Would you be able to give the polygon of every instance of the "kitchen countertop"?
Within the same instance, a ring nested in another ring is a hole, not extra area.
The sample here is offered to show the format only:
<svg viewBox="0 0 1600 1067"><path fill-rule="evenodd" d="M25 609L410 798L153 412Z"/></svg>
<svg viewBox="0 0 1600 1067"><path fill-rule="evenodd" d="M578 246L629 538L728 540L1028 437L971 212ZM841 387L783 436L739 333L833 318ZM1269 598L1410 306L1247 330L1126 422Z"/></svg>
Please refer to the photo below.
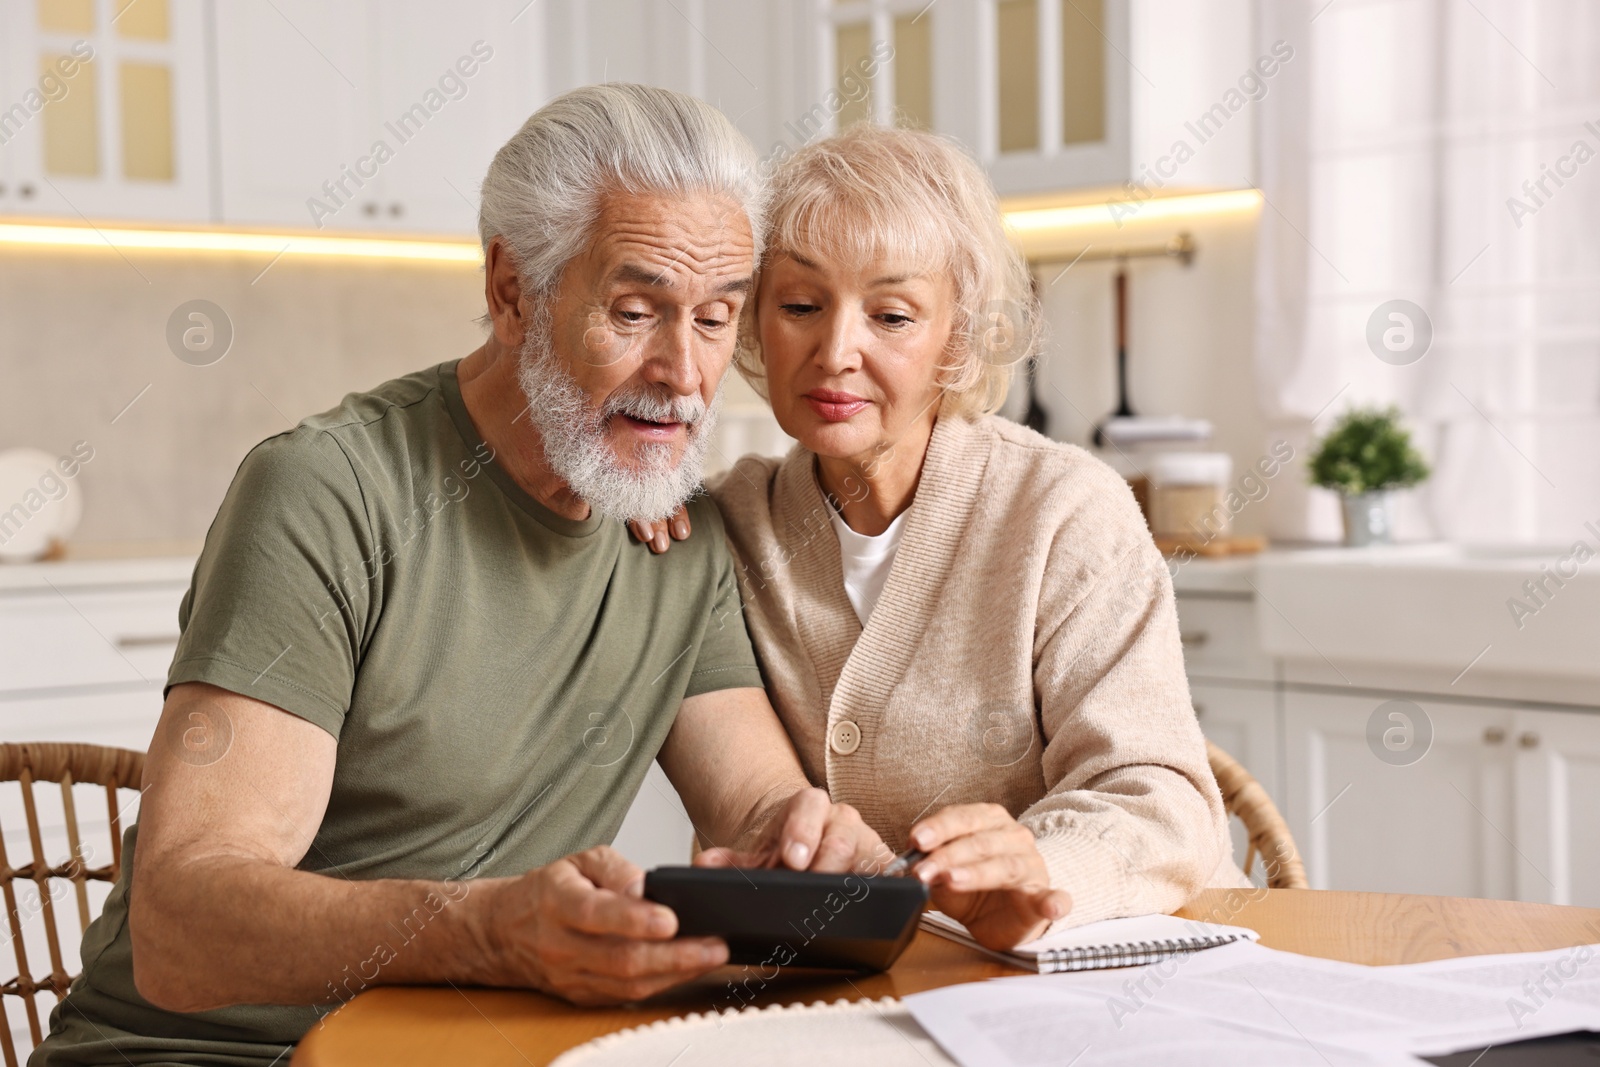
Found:
<svg viewBox="0 0 1600 1067"><path fill-rule="evenodd" d="M1582 563L1576 546L1466 546L1437 542L1350 549L1334 546L1277 547L1253 556L1191 559L1177 566L1173 584L1180 598L1250 600L1254 608L1253 644L1280 662L1283 681L1340 688L1411 689L1466 699L1600 707L1600 541L1600 533L1585 542L1593 556Z"/></svg>

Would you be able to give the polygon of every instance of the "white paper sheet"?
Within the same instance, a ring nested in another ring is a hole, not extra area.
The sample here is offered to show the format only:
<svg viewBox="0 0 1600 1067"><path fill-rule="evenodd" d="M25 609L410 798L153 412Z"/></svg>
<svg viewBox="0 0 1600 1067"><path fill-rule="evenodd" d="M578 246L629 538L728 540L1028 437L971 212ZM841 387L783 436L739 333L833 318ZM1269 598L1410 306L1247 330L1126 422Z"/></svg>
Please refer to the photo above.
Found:
<svg viewBox="0 0 1600 1067"><path fill-rule="evenodd" d="M1335 1053L1354 1063L1369 1055L1386 1062L1418 1063L1407 1054L1436 1054L1581 1029L1600 1030L1600 946L1512 956L1477 957L1406 966L1370 967L1286 953L1244 942L1140 968L999 979L905 999L916 1019L966 1067L1010 1067L1013 1063L1071 1063L1071 1055L1099 1036L1094 1061L1109 1053L1158 1057L1161 1063L1184 1048L1215 1042L1229 1044L1228 1062L1249 1062L1253 1048L1274 1049L1272 1062L1294 1062L1286 1046L1334 1060ZM1029 1059L1003 1032L1047 1034L1041 1041L1070 1043L1068 1034L1085 1034L1064 1058Z"/></svg>
<svg viewBox="0 0 1600 1067"><path fill-rule="evenodd" d="M1153 1004L1128 1017L1114 1019L1102 1003L1059 986L1051 988L1055 975L948 987L901 998L917 1021L961 1067L1103 1067L1150 1067L1217 1067L1383 1067L1391 1064L1418 1065L1413 1057L1363 1051L1242 1028Z"/></svg>
<svg viewBox="0 0 1600 1067"><path fill-rule="evenodd" d="M1600 1030L1600 945L1587 945L1547 952L1466 957L1413 965L1405 969L1420 977L1490 991L1499 1000L1499 1017L1515 1040L1577 1029ZM1448 1051L1442 1044L1418 1045L1418 1050L1426 1054Z"/></svg>

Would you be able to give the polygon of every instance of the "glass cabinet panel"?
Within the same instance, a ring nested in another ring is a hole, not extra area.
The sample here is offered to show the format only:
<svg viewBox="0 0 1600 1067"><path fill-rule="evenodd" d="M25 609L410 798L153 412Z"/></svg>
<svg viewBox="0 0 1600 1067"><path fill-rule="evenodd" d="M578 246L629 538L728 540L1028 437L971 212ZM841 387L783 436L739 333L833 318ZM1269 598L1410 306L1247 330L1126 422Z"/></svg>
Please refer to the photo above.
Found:
<svg viewBox="0 0 1600 1067"><path fill-rule="evenodd" d="M88 34L94 32L94 0L37 0L37 20L39 28L45 32L69 34Z"/></svg>
<svg viewBox="0 0 1600 1067"><path fill-rule="evenodd" d="M118 12L113 21L120 36L129 39L160 41L168 41L170 36L169 17L167 0L117 0Z"/></svg>
<svg viewBox="0 0 1600 1067"><path fill-rule="evenodd" d="M54 176L96 177L101 173L97 75L97 65L93 60L79 63L69 91L47 102L42 110L43 128L43 165L46 174ZM46 53L40 57L40 78L54 77L65 57Z"/></svg>
<svg viewBox="0 0 1600 1067"><path fill-rule="evenodd" d="M931 18L918 15L900 15L893 22L894 68L894 111L897 124L917 128L930 129L934 128Z"/></svg>
<svg viewBox="0 0 1600 1067"><path fill-rule="evenodd" d="M1104 16L1102 0L1064 0L1061 18L1062 145L1098 142L1105 140L1105 59Z"/></svg>
<svg viewBox="0 0 1600 1067"><path fill-rule="evenodd" d="M872 37L870 22L844 23L835 28L835 52L836 88L844 102L838 114L838 127L842 129L856 122L870 119L872 114L871 80L862 73L870 69Z"/></svg>
<svg viewBox="0 0 1600 1067"><path fill-rule="evenodd" d="M174 179L171 71L165 64L122 62L120 69L121 138L124 177L141 180L170 181Z"/></svg>
<svg viewBox="0 0 1600 1067"><path fill-rule="evenodd" d="M1001 0L996 5L996 28L998 91L998 146L1001 153L1036 151L1040 150L1038 34L1038 0Z"/></svg>

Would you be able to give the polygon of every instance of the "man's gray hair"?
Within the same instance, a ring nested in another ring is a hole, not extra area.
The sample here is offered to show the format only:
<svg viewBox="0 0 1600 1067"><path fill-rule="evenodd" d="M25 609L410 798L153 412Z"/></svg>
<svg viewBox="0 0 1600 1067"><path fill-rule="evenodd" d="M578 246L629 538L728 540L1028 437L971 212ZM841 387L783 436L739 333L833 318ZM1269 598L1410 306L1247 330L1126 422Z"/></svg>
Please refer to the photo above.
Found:
<svg viewBox="0 0 1600 1067"><path fill-rule="evenodd" d="M609 83L582 87L559 96L535 112L496 155L482 184L479 231L484 248L498 234L509 244L525 286L542 295L553 292L566 265L589 244L602 197L609 192L725 195L742 208L752 229L759 263L763 226L764 188L754 147L720 111L699 99L669 90L634 84Z"/></svg>

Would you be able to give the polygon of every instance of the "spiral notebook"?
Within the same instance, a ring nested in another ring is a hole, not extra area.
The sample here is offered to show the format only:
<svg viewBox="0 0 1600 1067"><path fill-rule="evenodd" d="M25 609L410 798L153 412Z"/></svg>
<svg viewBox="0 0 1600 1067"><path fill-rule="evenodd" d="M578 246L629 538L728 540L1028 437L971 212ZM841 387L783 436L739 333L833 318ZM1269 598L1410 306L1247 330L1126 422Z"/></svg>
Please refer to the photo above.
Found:
<svg viewBox="0 0 1600 1067"><path fill-rule="evenodd" d="M1043 974L1142 965L1244 940L1257 941L1260 935L1244 927L1200 922L1169 915L1153 915L1105 920L1052 933L1002 953L978 945L962 924L938 911L928 911L920 918L922 928L971 947L1016 966Z"/></svg>

